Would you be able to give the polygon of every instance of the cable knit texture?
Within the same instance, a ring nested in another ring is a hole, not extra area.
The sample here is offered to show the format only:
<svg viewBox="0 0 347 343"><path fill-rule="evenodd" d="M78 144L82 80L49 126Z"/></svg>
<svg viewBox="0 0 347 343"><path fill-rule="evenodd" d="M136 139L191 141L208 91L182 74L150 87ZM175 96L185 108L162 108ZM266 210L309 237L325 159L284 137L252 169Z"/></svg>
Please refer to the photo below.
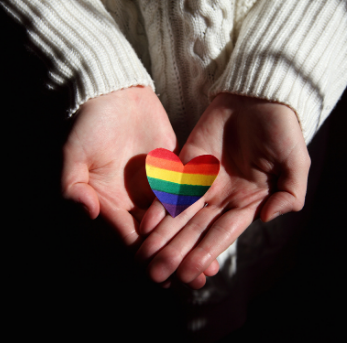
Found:
<svg viewBox="0 0 347 343"><path fill-rule="evenodd" d="M72 90L70 114L74 113L88 99L120 89L136 85L150 86L154 89L152 80L131 46L111 16L105 9L100 1L84 1L80 0L70 1L40 1L36 0L26 1L11 0L5 3L1 3L16 19L26 25L30 38L49 59L51 63L50 76L51 82L48 86L53 88L57 85L69 84Z"/></svg>
<svg viewBox="0 0 347 343"><path fill-rule="evenodd" d="M51 62L50 74L53 85L70 84L72 91L72 102L70 113L75 112L81 104L90 98L116 90L136 85L151 86L154 90L153 78L158 92L180 142L182 145L213 97L220 92L227 92L265 99L285 104L292 108L297 114L306 142L310 141L335 105L347 84L347 3L341 0L318 1L304 0L170 0L84 0L9 0L0 2L13 16L26 25L31 39Z"/></svg>
<svg viewBox="0 0 347 343"><path fill-rule="evenodd" d="M333 108L341 95L347 82L347 1L285 1L267 0L257 2L243 22L237 43L222 77L216 82L210 91L211 96L225 91L254 97L258 97L286 104L296 112L300 122L306 142L310 141Z"/></svg>

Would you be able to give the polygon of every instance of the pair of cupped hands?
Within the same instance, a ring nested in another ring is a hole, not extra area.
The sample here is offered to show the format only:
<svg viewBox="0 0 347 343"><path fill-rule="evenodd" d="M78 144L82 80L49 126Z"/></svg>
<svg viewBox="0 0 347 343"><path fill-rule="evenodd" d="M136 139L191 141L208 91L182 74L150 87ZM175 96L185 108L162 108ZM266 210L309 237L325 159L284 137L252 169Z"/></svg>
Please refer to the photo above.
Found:
<svg viewBox="0 0 347 343"><path fill-rule="evenodd" d="M305 200L310 159L296 114L287 106L254 98L224 93L217 95L202 115L183 147L179 150L176 137L163 106L151 88L138 86L117 91L89 100L80 108L64 148L64 160L62 182L64 196L82 205L93 220L100 214L112 225L126 245L137 250L135 258L146 267L150 278L164 287L169 287L173 277L195 289L203 288L207 276L214 276L220 268L216 258L233 243L242 232L259 216L265 223L284 213L301 210ZM152 149L164 148L178 153L183 165L198 155L211 154L220 160L220 171L213 185L203 197L175 218L171 217L155 197L148 184L145 171L145 157Z"/></svg>

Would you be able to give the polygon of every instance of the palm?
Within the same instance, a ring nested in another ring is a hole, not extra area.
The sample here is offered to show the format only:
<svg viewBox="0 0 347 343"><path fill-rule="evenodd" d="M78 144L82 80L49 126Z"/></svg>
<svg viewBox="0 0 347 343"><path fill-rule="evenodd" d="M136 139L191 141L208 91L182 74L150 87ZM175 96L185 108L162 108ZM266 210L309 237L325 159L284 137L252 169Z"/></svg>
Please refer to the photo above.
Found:
<svg viewBox="0 0 347 343"><path fill-rule="evenodd" d="M215 182L203 198L175 219L166 216L141 247L139 254L144 259L156 255L150 264L149 271L154 280L161 282L177 269L177 274L181 281L189 283L200 278L195 284L196 289L204 284L204 278L201 274L214 260L223 251L245 230L259 214L264 221L271 220L276 214L299 210L303 207L309 164L309 159L301 131L295 115L290 109L282 105L226 94L220 94L205 112L192 132L180 154L181 162L186 163L196 156L209 153L219 158L221 165L220 172ZM208 203L208 207L203 207L204 203ZM162 248L164 240L167 246Z"/></svg>
<svg viewBox="0 0 347 343"><path fill-rule="evenodd" d="M185 160L189 160L193 156L205 153L213 154L221 160L221 168L217 181L204 199L209 203L219 207L224 211L237 208L243 208L247 206L254 208L254 215L258 214L257 209L262 202L277 189L277 182L281 174L285 173L285 166L291 158L292 153L307 155L301 133L295 117L291 111L284 106L260 102L261 106L253 106L253 112L246 103L247 111L241 105L230 113L224 113L213 108L214 113L206 112L193 132L181 153L181 157ZM296 133L289 129L294 126ZM221 138L220 132L225 132Z"/></svg>
<svg viewBox="0 0 347 343"><path fill-rule="evenodd" d="M100 213L111 222L127 245L135 244L139 239L137 227L145 211L153 200L153 196L146 179L144 164L145 155L154 148L163 147L173 150L176 146L176 139L166 114L158 99L150 89L146 88L134 87L90 100L83 106L77 118L64 149L64 157L63 186L67 197L84 204L93 219ZM157 132L153 129L154 125L159 128Z"/></svg>

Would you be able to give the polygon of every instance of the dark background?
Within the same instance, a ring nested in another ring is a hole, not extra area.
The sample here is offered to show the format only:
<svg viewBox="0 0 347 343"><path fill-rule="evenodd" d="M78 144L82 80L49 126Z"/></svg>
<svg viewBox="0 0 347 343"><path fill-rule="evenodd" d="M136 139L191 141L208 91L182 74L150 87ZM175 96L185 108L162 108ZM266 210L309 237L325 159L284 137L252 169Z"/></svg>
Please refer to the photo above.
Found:
<svg viewBox="0 0 347 343"><path fill-rule="evenodd" d="M60 192L60 177L62 162L61 148L70 129L71 121L66 119L68 93L65 88L54 92L45 88L47 71L44 63L28 48L25 30L10 18L0 8L2 133L4 146L2 150L2 199L2 225L4 252L4 267L3 279L8 290L3 294L9 326L13 334L39 338L66 337L82 338L97 335L98 339L107 334L110 339L124 341L146 340L157 341L185 341L185 311L176 295L151 283L132 262L132 255L123 248L113 231L99 218L94 221L89 220L79 207L62 199ZM268 287L255 297L249 304L247 321L243 327L224 338L223 342L245 342L261 339L277 342L317 341L345 341L345 286L343 282L346 275L346 164L347 92L311 143L312 166L310 179L319 179L310 217L299 238L299 243L293 252L290 267L282 270ZM322 173L315 176L315 164L319 164L322 153L324 157ZM319 140L325 140L325 149L320 147Z"/></svg>

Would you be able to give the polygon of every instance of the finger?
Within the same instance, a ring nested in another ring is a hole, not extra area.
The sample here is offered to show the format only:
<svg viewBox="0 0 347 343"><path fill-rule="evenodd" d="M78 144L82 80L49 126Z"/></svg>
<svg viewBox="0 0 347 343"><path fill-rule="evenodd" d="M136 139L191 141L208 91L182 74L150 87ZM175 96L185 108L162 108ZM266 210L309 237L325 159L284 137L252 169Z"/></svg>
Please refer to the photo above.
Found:
<svg viewBox="0 0 347 343"><path fill-rule="evenodd" d="M140 235L146 235L150 234L165 217L166 215L166 210L164 207L156 197L153 202L144 215L140 224L139 231Z"/></svg>
<svg viewBox="0 0 347 343"><path fill-rule="evenodd" d="M151 233L146 239L141 246L135 256L135 260L141 263L146 262L159 252L174 236L181 230L194 215L197 212L202 208L204 203L204 199L202 198L195 203L186 210L173 219L170 215L166 215L164 219L160 223ZM159 282L161 282L167 279L166 277Z"/></svg>
<svg viewBox="0 0 347 343"><path fill-rule="evenodd" d="M73 184L66 189L64 193L64 197L78 203L82 204L82 205L91 218L91 219L95 219L99 215L100 211L100 206L98 197L96 192L93 187L86 183L80 182L82 183L77 183Z"/></svg>
<svg viewBox="0 0 347 343"><path fill-rule="evenodd" d="M261 211L261 215L260 216L262 221L266 223L274 219L279 216L293 211L297 211L301 210L304 204L303 202L298 205L299 203L297 198L291 194L287 192L276 192L267 200L263 207Z"/></svg>
<svg viewBox="0 0 347 343"><path fill-rule="evenodd" d="M182 262L185 257L199 241L206 230L219 214L220 210L214 206L208 206L200 210L184 227L180 233L176 236L159 252L155 255L148 267L148 273L152 280L156 282L161 282L169 278L171 274L173 274ZM213 261L212 259L209 265L206 265L204 269L199 273L203 273ZM152 235L156 234L155 230Z"/></svg>
<svg viewBox="0 0 347 343"><path fill-rule="evenodd" d="M171 287L172 283L171 279L169 279L160 284L161 287L165 289L167 289Z"/></svg>
<svg viewBox="0 0 347 343"><path fill-rule="evenodd" d="M130 214L135 218L138 223L142 223L141 222L146 213L146 210L136 207L137 208L133 208L135 209L129 211Z"/></svg>
<svg viewBox="0 0 347 343"><path fill-rule="evenodd" d="M101 215L108 221L111 226L115 228L117 233L126 246L137 248L140 244L142 240L138 232L139 223L136 220L127 210L118 207L110 200L103 197L101 207Z"/></svg>
<svg viewBox="0 0 347 343"><path fill-rule="evenodd" d="M306 151L299 154L295 160L290 160L284 168L284 170L280 176L277 184L278 192L276 192L268 198L263 207L260 214L261 219L263 222L267 222L282 214L294 211L300 211L304 206L307 187L308 176L310 165L310 159L306 149Z"/></svg>
<svg viewBox="0 0 347 343"><path fill-rule="evenodd" d="M219 264L217 260L214 260L207 268L204 272L204 274L207 276L211 276L209 277L216 275L219 271Z"/></svg>
<svg viewBox="0 0 347 343"><path fill-rule="evenodd" d="M206 276L203 274L201 274L187 285L190 287L196 290L202 288L206 283Z"/></svg>
<svg viewBox="0 0 347 343"><path fill-rule="evenodd" d="M199 275L210 266L213 261L234 242L239 235L250 225L254 218L255 214L255 210L258 203L256 203L242 209L234 209L227 212L215 221L202 240L185 258L177 270L176 275L183 283L190 283Z"/></svg>

